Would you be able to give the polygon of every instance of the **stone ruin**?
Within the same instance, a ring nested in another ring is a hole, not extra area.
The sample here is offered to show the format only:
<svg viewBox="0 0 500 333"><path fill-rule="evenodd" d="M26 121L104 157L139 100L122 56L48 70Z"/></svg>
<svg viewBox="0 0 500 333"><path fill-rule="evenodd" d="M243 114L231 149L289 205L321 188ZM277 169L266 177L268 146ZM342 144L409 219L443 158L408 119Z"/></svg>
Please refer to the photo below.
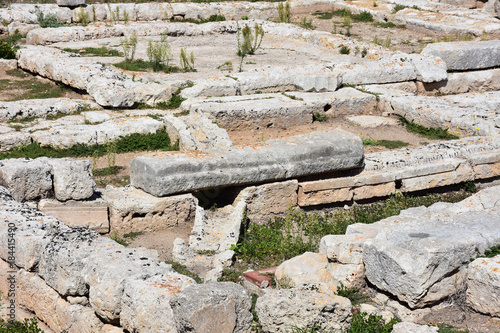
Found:
<svg viewBox="0 0 500 333"><path fill-rule="evenodd" d="M255 307L264 331L277 332L318 324L323 330L348 330L353 312L350 300L333 294L340 284L371 289L373 304L361 304L361 311L400 319L393 332L437 332L435 328L412 324L433 311L442 311L455 299L492 320L500 316L500 257L469 260L500 242L500 175L500 1L476 1L379 1L375 8L370 1L291 1L292 13L305 13L311 8L348 9L354 13L370 12L376 21L403 24L410 30L436 34L469 34L477 40L428 44L420 54L404 53L336 34L273 21L278 17L276 4L267 2L83 4L79 1L60 1L56 4L14 4L0 10L0 33L26 33L26 43L17 52L17 60L0 60L2 70L18 68L89 94L86 100L64 98L0 102L0 151L6 152L31 143L65 149L80 144L105 144L132 133L145 134L165 130L181 151L148 153L133 159L130 165L130 186L98 189L93 178L91 162L66 158L9 159L0 161L0 242L1 290L5 296L9 288L7 277L15 270L17 305L40 319L46 332L250 332L252 319L250 291L262 294ZM217 282L224 268L231 266L244 215L253 223L261 223L294 207L308 209L382 198L395 193L414 193L472 181L487 187L461 203L412 208L371 225L350 224L345 235L323 237L319 253L305 253L276 267L276 280L291 280L292 289L273 289L254 285ZM328 129L240 146L233 144L229 131L303 126L313 123L315 114L348 118L365 125L367 121L388 122L394 114L425 126L459 129L465 136L459 140L435 142L422 146L365 154L361 138L343 129ZM93 47L119 48L121 37L135 34L139 37L138 56L144 57L147 41L156 40L166 30L174 50L187 46L203 50L198 72L168 74L124 71L111 65L122 60L116 57L84 57L62 49ZM188 242L178 237L173 244L172 258L198 273L206 283L198 284L160 260L156 249L126 248L104 235L161 231L173 226L193 224ZM265 32L262 63L245 65L245 71L228 73L215 69L222 59L234 59L237 28L244 23L261 25ZM214 212L203 208L196 193L216 189L235 200ZM36 22L39 12L56 17L68 26L42 29ZM174 96L182 96L181 112L155 109L158 103L167 102ZM196 24L177 21L223 14L227 21ZM17 131L8 122L30 117L39 119ZM43 118L58 113L67 115L51 121ZM15 259L9 252L12 238L15 244ZM77 25L85 16L92 24ZM146 110L134 108L140 104L152 107ZM350 55L338 51L348 46ZM395 12L396 5L409 7ZM486 35L493 40L479 40Z"/></svg>

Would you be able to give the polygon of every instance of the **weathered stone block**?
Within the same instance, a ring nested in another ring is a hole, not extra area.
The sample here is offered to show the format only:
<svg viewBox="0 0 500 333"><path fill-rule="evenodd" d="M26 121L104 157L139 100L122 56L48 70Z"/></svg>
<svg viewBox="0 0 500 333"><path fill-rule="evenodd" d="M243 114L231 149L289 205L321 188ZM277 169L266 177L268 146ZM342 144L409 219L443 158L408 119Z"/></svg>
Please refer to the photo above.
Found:
<svg viewBox="0 0 500 333"><path fill-rule="evenodd" d="M370 185L354 188L354 195L353 200L360 200L379 197L387 196L391 194L395 193L396 189L395 182L390 183L374 185Z"/></svg>
<svg viewBox="0 0 500 333"><path fill-rule="evenodd" d="M344 188L305 193L299 185L298 200L298 205L302 207L318 205L327 204L338 202L350 201L353 197L353 190L350 188Z"/></svg>
<svg viewBox="0 0 500 333"><path fill-rule="evenodd" d="M216 150L204 152L179 152L157 153L134 158L131 163L131 184L155 196L162 196L177 193L231 185L239 185L292 178L360 167L363 162L363 149L361 141L358 137L350 133L338 129L330 132L315 132L288 138L283 140L272 140L252 146L225 150Z"/></svg>
<svg viewBox="0 0 500 333"><path fill-rule="evenodd" d="M346 298L342 297L310 290L292 288L294 289L274 289L270 290L262 296L258 298L256 306L256 311L263 330L266 332L285 332L291 330L295 327L306 328L312 328L315 324L325 331L343 331L349 328L351 316L351 302Z"/></svg>
<svg viewBox="0 0 500 333"><path fill-rule="evenodd" d="M132 187L115 188L109 185L102 195L105 202L109 205L110 213L110 227L111 233L116 232L120 234L143 231L153 231L160 230L186 223L193 223L195 216L196 208L198 201L193 195L189 194L173 196L162 198L155 197L139 189Z"/></svg>
<svg viewBox="0 0 500 333"><path fill-rule="evenodd" d="M402 184L401 191L408 192L421 190L426 189L439 187L448 185L457 184L468 181L474 180L474 173L472 168L467 164L463 164L454 171L442 173L435 174L413 178L403 179Z"/></svg>
<svg viewBox="0 0 500 333"><path fill-rule="evenodd" d="M51 167L43 162L39 159L32 160L26 159L12 159L0 161L0 185L5 186L17 201L26 201L49 197L52 193Z"/></svg>
<svg viewBox="0 0 500 333"><path fill-rule="evenodd" d="M191 331L203 333L219 332L224 333L240 333L249 332L251 328L252 317L251 312L251 298L247 291L240 285L230 282L211 282L205 284L197 285L193 285L183 290L170 300L170 304L174 313L175 321L179 332L187 332Z"/></svg>
<svg viewBox="0 0 500 333"><path fill-rule="evenodd" d="M56 200L44 199L38 203L38 209L48 215L55 217L71 227L85 227L100 233L109 233L108 205L102 200L87 201L68 201L63 203Z"/></svg>
<svg viewBox="0 0 500 333"><path fill-rule="evenodd" d="M466 70L491 68L500 66L500 41L496 40L492 40L490 41L464 42L436 43L428 44L422 52L425 55L432 55L441 58L446 63L448 70Z"/></svg>
<svg viewBox="0 0 500 333"><path fill-rule="evenodd" d="M477 311L491 316L500 317L500 255L492 258L481 258L477 259L470 264L467 270L467 286L466 301L468 305Z"/></svg>
<svg viewBox="0 0 500 333"><path fill-rule="evenodd" d="M274 216L284 214L289 208L297 205L298 197L297 191L298 189L298 180L289 180L291 181L286 181L248 187L244 189L240 192L235 200L236 203L242 200L246 202L247 206L246 215L254 223L259 223L266 222Z"/></svg>

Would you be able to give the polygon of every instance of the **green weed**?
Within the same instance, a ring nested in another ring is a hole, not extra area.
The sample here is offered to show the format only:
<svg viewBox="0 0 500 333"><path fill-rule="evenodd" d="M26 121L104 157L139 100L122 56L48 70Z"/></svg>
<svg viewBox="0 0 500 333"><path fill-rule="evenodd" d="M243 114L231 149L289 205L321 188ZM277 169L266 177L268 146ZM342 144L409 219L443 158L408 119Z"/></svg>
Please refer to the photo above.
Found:
<svg viewBox="0 0 500 333"><path fill-rule="evenodd" d="M404 25L397 25L392 22L388 21L390 22L377 22L373 23L373 26L383 28L398 28L403 29L407 27Z"/></svg>
<svg viewBox="0 0 500 333"><path fill-rule="evenodd" d="M115 232L114 234L110 236L110 238L119 244L123 245L123 246L127 247L130 243L129 243L118 235L119 234Z"/></svg>
<svg viewBox="0 0 500 333"><path fill-rule="evenodd" d="M3 59L16 59L16 54L18 47L16 44L8 41L0 41L0 58Z"/></svg>
<svg viewBox="0 0 500 333"><path fill-rule="evenodd" d="M123 235L124 238L128 238L132 240L139 236L145 234L142 232L129 232L131 233L127 233Z"/></svg>
<svg viewBox="0 0 500 333"><path fill-rule="evenodd" d="M48 82L44 82L36 78L30 78L30 79L18 81L2 80L0 87L0 91L5 91L9 94L12 90L20 89L27 90L21 94L16 94L11 97L8 101L14 101L28 99L33 99L56 98L63 97L71 89L68 87L61 83L55 84Z"/></svg>
<svg viewBox="0 0 500 333"><path fill-rule="evenodd" d="M172 265L172 268L179 273L183 275L185 275L192 278L198 283L203 283L203 280L196 274L188 270L186 266L181 264L174 261L165 261L165 263Z"/></svg>
<svg viewBox="0 0 500 333"><path fill-rule="evenodd" d="M307 20L306 16L305 18L304 16L301 20L300 24L299 24L302 28L309 29L309 30L314 29L314 27L312 23L312 19Z"/></svg>
<svg viewBox="0 0 500 333"><path fill-rule="evenodd" d="M189 57L188 57L184 48L181 48L180 55L180 61L182 69L182 71L187 72L193 72L197 70L194 67L194 54L192 51L191 53Z"/></svg>
<svg viewBox="0 0 500 333"><path fill-rule="evenodd" d="M438 333L469 333L469 330L465 329L465 330L454 328L448 325L442 324L438 324Z"/></svg>
<svg viewBox="0 0 500 333"><path fill-rule="evenodd" d="M377 316L372 314L362 313L359 312L354 314L351 322L351 326L348 333L391 333L394 325L399 321L394 317L389 323L385 323L381 316Z"/></svg>
<svg viewBox="0 0 500 333"><path fill-rule="evenodd" d="M453 134L449 133L447 129L436 127L426 127L413 122L408 120L404 117L400 117L399 122L406 127L406 131L418 134L432 140L450 140L459 139L459 137Z"/></svg>
<svg viewBox="0 0 500 333"><path fill-rule="evenodd" d="M93 56L108 57L120 57L124 55L120 52L112 49L108 49L104 47L97 48L93 47L88 47L80 49L64 48L62 50L66 52L77 53L77 54Z"/></svg>
<svg viewBox="0 0 500 333"><path fill-rule="evenodd" d="M224 15L214 14L208 18L204 18L200 15L199 14L197 19L192 19L186 18L178 20L175 21L177 22L184 22L198 24L202 24L210 22L216 22L225 21L226 19Z"/></svg>
<svg viewBox="0 0 500 333"><path fill-rule="evenodd" d="M291 22L290 17L291 19L291 10L290 5L288 1L286 1L285 4L281 3L282 2L279 3L277 8L278 10L278 18L277 22L280 23L289 23Z"/></svg>
<svg viewBox="0 0 500 333"><path fill-rule="evenodd" d="M172 56L171 49L167 39L168 35L167 30L161 34L160 41L154 41L156 42L149 41L147 49L147 54L152 68L155 72L159 71L170 72L170 61Z"/></svg>
<svg viewBox="0 0 500 333"><path fill-rule="evenodd" d="M350 52L350 51L349 47L345 46L342 46L339 51L340 54L348 55Z"/></svg>
<svg viewBox="0 0 500 333"><path fill-rule="evenodd" d="M364 11L358 14L352 15L352 17L354 21L363 22L372 22L374 21L373 17L371 13L367 11Z"/></svg>
<svg viewBox="0 0 500 333"><path fill-rule="evenodd" d="M50 147L43 147L35 142L28 145L19 147L8 152L0 153L0 159L19 158L35 158L44 156L53 158L74 157L105 156L108 152L108 144L97 145L90 145L78 144L71 147L63 149ZM172 144L168 135L165 130L160 130L155 133L149 134L142 134L134 133L116 140L116 153L122 153L138 151L148 151L161 150L165 151L178 150L178 143Z"/></svg>
<svg viewBox="0 0 500 333"><path fill-rule="evenodd" d="M317 112L313 114L313 121L322 122L326 122L328 120L328 116L322 113L318 112Z"/></svg>
<svg viewBox="0 0 500 333"><path fill-rule="evenodd" d="M368 298L366 295L362 294L360 289L355 287L347 287L342 283L341 282L335 293L336 295L344 297L349 299L350 300L352 305L355 306L363 302L368 300Z"/></svg>
<svg viewBox="0 0 500 333"><path fill-rule="evenodd" d="M370 137L368 138L362 138L363 145L366 146L382 146L389 149L397 149L408 146L410 144L399 140L376 140Z"/></svg>
<svg viewBox="0 0 500 333"><path fill-rule="evenodd" d="M43 333L43 331L38 327L37 318L25 318L24 321L16 321L12 322L6 321L2 318L0 318L0 333Z"/></svg>
<svg viewBox="0 0 500 333"><path fill-rule="evenodd" d="M60 27L64 25L64 23L60 22L55 14L48 14L46 17L43 12L39 12L37 15L38 22L41 28L55 28Z"/></svg>
<svg viewBox="0 0 500 333"><path fill-rule="evenodd" d="M15 69L7 70L5 73L10 76L21 78L25 78L31 76L22 70L17 68Z"/></svg>
<svg viewBox="0 0 500 333"><path fill-rule="evenodd" d="M116 166L105 167L105 168L94 169L92 170L94 177L102 177L106 176L115 175L121 170L123 169L123 167L114 165Z"/></svg>
<svg viewBox="0 0 500 333"><path fill-rule="evenodd" d="M397 13L397 12L407 8L409 8L409 7L404 5L396 4L392 12L393 14Z"/></svg>

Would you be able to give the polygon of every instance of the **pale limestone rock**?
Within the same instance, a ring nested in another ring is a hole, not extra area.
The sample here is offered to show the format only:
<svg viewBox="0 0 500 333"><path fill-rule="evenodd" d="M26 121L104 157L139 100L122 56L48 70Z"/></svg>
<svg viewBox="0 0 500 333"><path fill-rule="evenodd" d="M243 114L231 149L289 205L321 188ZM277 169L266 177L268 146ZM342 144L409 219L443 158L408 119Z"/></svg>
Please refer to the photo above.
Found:
<svg viewBox="0 0 500 333"><path fill-rule="evenodd" d="M298 183L296 179L287 181L272 183L256 186L247 187L240 192L234 202L245 201L247 205L246 214L252 223L261 223L266 222L272 217L286 213L289 208L297 205L298 195L297 197Z"/></svg>
<svg viewBox="0 0 500 333"><path fill-rule="evenodd" d="M298 327L307 329L317 325L323 330L328 331L340 331L348 329L352 315L350 301L346 298L334 295L326 294L313 290L293 288L291 289L272 289L257 299L256 311L264 332L285 332L290 330L294 327Z"/></svg>
<svg viewBox="0 0 500 333"><path fill-rule="evenodd" d="M251 298L248 292L240 285L230 282L213 282L199 285L193 285L183 290L170 300L170 306L172 307L178 332L192 332L209 333L213 332L230 333L240 333L249 332L251 328L252 317L251 312Z"/></svg>
<svg viewBox="0 0 500 333"><path fill-rule="evenodd" d="M409 322L400 322L393 326L393 333L437 333L438 331L438 327L434 327L425 325L421 325Z"/></svg>
<svg viewBox="0 0 500 333"><path fill-rule="evenodd" d="M288 138L284 140L270 140L255 147L232 148L225 150L214 150L203 152L186 152L160 153L141 156L132 160L130 169L132 185L141 188L152 195L159 196L230 185L239 185L266 181L286 179L313 174L317 174L360 167L363 159L363 149L360 139L354 135L338 129L330 132L315 132Z"/></svg>
<svg viewBox="0 0 500 333"><path fill-rule="evenodd" d="M0 185L5 186L17 201L25 201L49 197L52 193L51 167L39 159L32 160L26 159L12 159L0 161Z"/></svg>
<svg viewBox="0 0 500 333"><path fill-rule="evenodd" d="M193 195L189 194L180 195L161 198L155 197L139 189L132 187L115 188L109 185L102 194L104 201L109 205L110 213L110 223L111 233L116 232L120 234L143 231L155 231L165 229L170 227L194 222L196 208L198 200Z"/></svg>
<svg viewBox="0 0 500 333"><path fill-rule="evenodd" d="M350 201L353 197L353 190L349 188L344 188L327 190L312 192L304 192L299 185L298 200L298 205L302 207L317 205L326 204L335 202L339 202Z"/></svg>
<svg viewBox="0 0 500 333"><path fill-rule="evenodd" d="M466 301L468 305L477 311L491 316L500 317L500 255L495 257L489 258L479 258L473 261L469 266L467 270L467 286Z"/></svg>
<svg viewBox="0 0 500 333"><path fill-rule="evenodd" d="M48 215L55 217L71 227L85 227L100 233L108 233L110 229L108 215L108 206L103 200L81 201L75 201L71 200L63 203L52 199L42 199L38 204L38 209Z"/></svg>
<svg viewBox="0 0 500 333"><path fill-rule="evenodd" d="M306 252L306 253L285 261L276 268L275 277L278 283L283 283L285 280L287 284L291 283L292 287L297 287L303 285L314 285L322 292L332 294L335 292L339 282L333 278L329 268L329 264L327 258L323 255L318 253Z"/></svg>
<svg viewBox="0 0 500 333"><path fill-rule="evenodd" d="M145 279L135 278L126 278L121 303L122 310L120 316L120 324L130 332L166 332L177 333L174 316L172 309L169 302L173 297L188 287L195 284L194 280L190 278L174 272L170 272L162 275L155 275Z"/></svg>

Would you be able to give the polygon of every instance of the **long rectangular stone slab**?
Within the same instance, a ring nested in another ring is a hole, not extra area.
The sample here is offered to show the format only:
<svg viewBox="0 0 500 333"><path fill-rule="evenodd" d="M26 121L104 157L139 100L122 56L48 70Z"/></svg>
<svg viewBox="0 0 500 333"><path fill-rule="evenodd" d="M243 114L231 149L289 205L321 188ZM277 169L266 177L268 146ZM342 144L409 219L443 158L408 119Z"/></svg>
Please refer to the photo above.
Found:
<svg viewBox="0 0 500 333"><path fill-rule="evenodd" d="M491 68L500 66L500 40L492 40L488 41L455 42L447 43L433 43L426 46L422 53L422 54L436 56L445 61L449 70L467 70Z"/></svg>
<svg viewBox="0 0 500 333"><path fill-rule="evenodd" d="M315 132L279 140L273 140L249 146L224 150L215 150L203 152L172 152L156 153L138 157L132 160L130 168L131 184L155 196L164 196L172 194L226 186L252 184L267 181L272 181L363 167L364 152L361 140L357 136L339 129L328 132Z"/></svg>
<svg viewBox="0 0 500 333"><path fill-rule="evenodd" d="M288 127L312 123L314 113L330 109L333 116L348 114L363 114L374 109L377 103L375 95L364 93L352 88L345 88L334 92L321 93L291 92L279 94L262 94L239 96L232 96L213 98L193 98L182 103L181 108L194 112L205 114L212 120L216 121L222 127L226 129L243 129L247 128L254 129L269 127Z"/></svg>

